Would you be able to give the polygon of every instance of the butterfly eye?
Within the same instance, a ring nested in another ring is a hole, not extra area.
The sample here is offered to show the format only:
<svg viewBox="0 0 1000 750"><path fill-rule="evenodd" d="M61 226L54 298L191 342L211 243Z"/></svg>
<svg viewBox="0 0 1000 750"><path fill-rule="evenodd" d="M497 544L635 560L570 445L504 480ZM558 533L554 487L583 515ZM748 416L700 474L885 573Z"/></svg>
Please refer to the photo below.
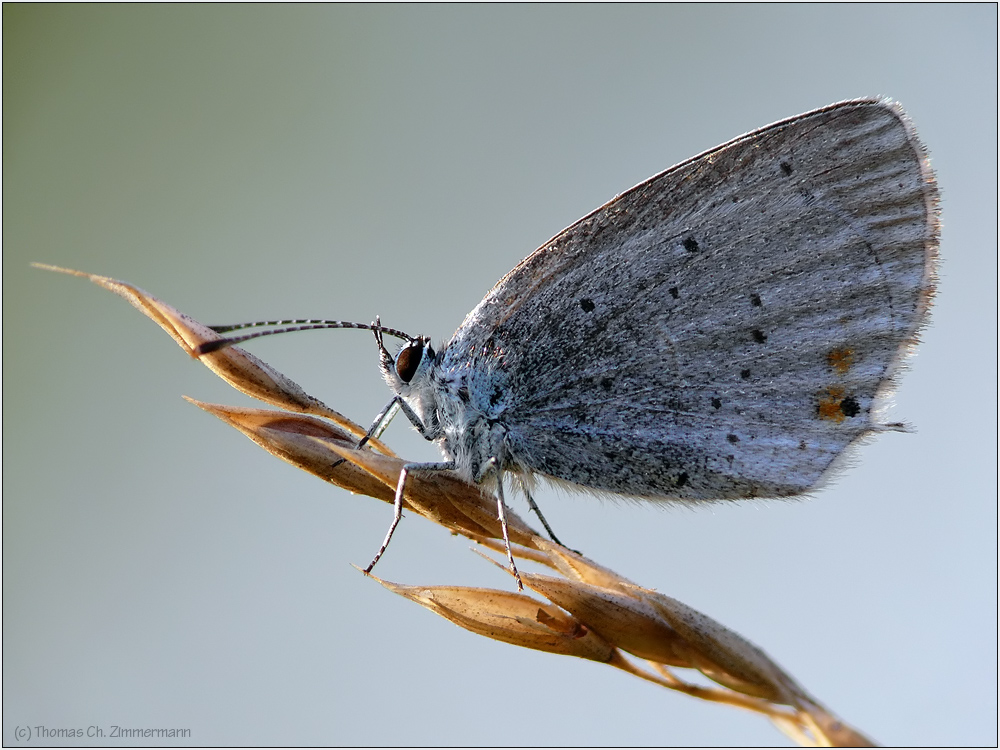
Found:
<svg viewBox="0 0 1000 750"><path fill-rule="evenodd" d="M396 358L395 367L397 374L403 382L409 383L415 375L421 361L423 355L424 343L418 340L406 345L399 353Z"/></svg>

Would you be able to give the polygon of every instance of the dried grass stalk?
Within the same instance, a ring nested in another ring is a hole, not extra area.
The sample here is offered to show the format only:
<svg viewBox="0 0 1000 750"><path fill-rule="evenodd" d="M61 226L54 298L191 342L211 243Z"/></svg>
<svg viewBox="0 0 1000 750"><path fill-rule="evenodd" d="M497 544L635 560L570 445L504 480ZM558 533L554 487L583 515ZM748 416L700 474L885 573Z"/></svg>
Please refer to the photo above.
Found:
<svg viewBox="0 0 1000 750"><path fill-rule="evenodd" d="M507 510L509 534L515 556L544 565L560 575L521 573L524 583L548 602L520 593L458 586L410 586L376 579L389 590L411 600L474 633L522 647L588 659L613 666L671 690L763 714L794 741L807 746L873 746L871 741L826 710L758 647L726 627L677 600L638 585L580 555L539 537L523 520ZM375 439L360 451L355 446L366 430L303 391L297 384L252 355L234 346L199 357L209 368L241 392L287 411L228 407L188 400L233 426L270 453L341 488L391 503L403 461ZM504 551L495 500L451 472L413 475L405 488L404 507L495 551ZM221 338L217 333L132 285L105 277L35 263L40 268L84 277L119 295L156 322L192 357L198 345ZM686 681L674 673L679 669L698 671L720 687L707 687Z"/></svg>

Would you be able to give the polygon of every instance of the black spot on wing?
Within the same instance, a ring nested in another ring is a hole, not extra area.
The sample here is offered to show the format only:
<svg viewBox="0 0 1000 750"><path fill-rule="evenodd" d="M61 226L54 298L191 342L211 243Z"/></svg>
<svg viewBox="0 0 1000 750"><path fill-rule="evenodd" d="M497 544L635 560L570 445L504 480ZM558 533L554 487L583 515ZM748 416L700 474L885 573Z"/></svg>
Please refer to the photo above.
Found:
<svg viewBox="0 0 1000 750"><path fill-rule="evenodd" d="M849 396L840 402L840 409L843 414L848 417L855 417L861 410L860 405L856 399L852 396Z"/></svg>

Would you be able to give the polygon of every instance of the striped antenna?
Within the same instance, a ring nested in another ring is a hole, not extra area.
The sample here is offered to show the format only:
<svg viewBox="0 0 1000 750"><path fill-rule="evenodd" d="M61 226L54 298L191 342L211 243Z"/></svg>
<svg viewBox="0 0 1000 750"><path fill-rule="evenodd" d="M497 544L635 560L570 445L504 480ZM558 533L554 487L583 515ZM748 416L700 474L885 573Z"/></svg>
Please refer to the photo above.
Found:
<svg viewBox="0 0 1000 750"><path fill-rule="evenodd" d="M223 333L251 328L281 326L268 331L257 331L239 336L230 337L204 343L195 348L195 352L198 356L214 352L253 339L276 334L307 330L332 329L357 329L378 331L406 341L414 341L415 338L397 329L382 326L381 323L367 324L343 321L308 319L264 321L217 326L209 326L214 332Z"/></svg>

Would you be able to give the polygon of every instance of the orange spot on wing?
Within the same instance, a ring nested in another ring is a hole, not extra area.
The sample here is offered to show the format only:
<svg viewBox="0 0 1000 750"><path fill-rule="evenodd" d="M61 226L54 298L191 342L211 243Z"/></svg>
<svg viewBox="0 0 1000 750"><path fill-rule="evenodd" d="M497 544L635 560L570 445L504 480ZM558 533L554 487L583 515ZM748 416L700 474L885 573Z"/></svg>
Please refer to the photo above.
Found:
<svg viewBox="0 0 1000 750"><path fill-rule="evenodd" d="M817 409L817 416L821 419L832 421L839 424L844 420L845 416L841 408L841 404L845 395L843 388L832 386L827 388L825 392L821 392Z"/></svg>
<svg viewBox="0 0 1000 750"><path fill-rule="evenodd" d="M836 371L839 375L845 375L854 363L854 353L852 349L846 347L831 350L827 355L827 361L830 367Z"/></svg>

